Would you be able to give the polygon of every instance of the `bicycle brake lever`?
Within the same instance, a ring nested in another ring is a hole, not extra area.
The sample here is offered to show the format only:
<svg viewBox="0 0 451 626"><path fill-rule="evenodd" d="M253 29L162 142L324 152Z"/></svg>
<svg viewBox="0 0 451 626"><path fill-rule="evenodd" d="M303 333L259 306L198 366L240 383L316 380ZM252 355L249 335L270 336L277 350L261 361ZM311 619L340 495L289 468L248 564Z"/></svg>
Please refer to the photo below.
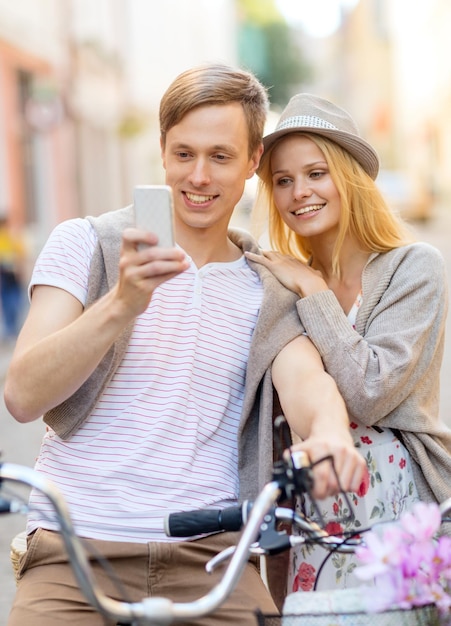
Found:
<svg viewBox="0 0 451 626"><path fill-rule="evenodd" d="M215 568L220 564L231 557L235 551L235 546L230 546L223 550L216 555L205 564L205 569L208 573L212 573Z"/></svg>
<svg viewBox="0 0 451 626"><path fill-rule="evenodd" d="M236 546L230 546L223 550L216 555L206 563L205 568L206 572L210 574L222 563L226 560L232 557L236 550ZM258 542L251 545L249 551L250 555L261 556L266 553L260 548Z"/></svg>
<svg viewBox="0 0 451 626"><path fill-rule="evenodd" d="M284 530L278 531L276 528L276 518L275 511L273 510L265 516L264 522L261 526L261 531L258 543L264 554L271 555L279 553L286 550L291 546L290 539L290 535Z"/></svg>

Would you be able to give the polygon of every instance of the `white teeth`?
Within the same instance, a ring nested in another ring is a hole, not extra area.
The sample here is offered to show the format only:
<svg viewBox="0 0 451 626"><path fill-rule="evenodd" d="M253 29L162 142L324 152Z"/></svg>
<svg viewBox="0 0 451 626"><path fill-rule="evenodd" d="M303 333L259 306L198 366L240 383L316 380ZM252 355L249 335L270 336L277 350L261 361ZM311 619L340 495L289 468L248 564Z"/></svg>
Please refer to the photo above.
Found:
<svg viewBox="0 0 451 626"><path fill-rule="evenodd" d="M294 212L295 215L301 215L306 213L311 212L317 211L323 208L324 204L320 204L316 205L312 205L308 207L306 207Z"/></svg>
<svg viewBox="0 0 451 626"><path fill-rule="evenodd" d="M203 203L211 200L215 197L212 195L208 196L193 194L187 192L186 195L189 200L194 203Z"/></svg>

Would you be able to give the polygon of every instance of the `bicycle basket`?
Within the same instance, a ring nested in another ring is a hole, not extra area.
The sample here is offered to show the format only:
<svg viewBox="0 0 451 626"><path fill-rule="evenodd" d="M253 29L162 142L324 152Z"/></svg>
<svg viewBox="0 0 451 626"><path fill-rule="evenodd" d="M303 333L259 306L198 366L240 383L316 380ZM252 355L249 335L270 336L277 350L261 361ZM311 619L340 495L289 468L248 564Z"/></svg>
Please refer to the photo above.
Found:
<svg viewBox="0 0 451 626"><path fill-rule="evenodd" d="M449 623L440 619L436 607L431 605L405 610L400 609L387 611L380 613L353 613L303 614L292 614L280 616L259 616L258 626L444 626Z"/></svg>
<svg viewBox="0 0 451 626"><path fill-rule="evenodd" d="M289 593L285 599L282 617L266 616L259 621L259 626L444 626L448 621L441 618L435 604L407 609L398 608L377 613L369 613L366 608L359 588L346 589L323 591Z"/></svg>

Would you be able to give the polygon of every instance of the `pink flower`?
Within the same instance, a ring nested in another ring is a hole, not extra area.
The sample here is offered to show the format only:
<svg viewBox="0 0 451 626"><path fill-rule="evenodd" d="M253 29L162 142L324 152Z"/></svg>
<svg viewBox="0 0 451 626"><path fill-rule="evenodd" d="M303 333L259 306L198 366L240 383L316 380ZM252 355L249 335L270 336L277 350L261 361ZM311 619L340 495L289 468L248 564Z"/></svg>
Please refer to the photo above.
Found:
<svg viewBox="0 0 451 626"><path fill-rule="evenodd" d="M446 579L451 581L451 537L447 536L442 536L437 541L434 559L434 565Z"/></svg>
<svg viewBox="0 0 451 626"><path fill-rule="evenodd" d="M391 528L387 527L382 537L375 531L368 532L365 536L365 545L359 547L356 551L357 558L362 563L361 567L356 568L355 573L357 577L363 580L368 580L390 571L392 567L397 568L402 561L402 556L399 549L400 545L399 536L399 531L395 527Z"/></svg>
<svg viewBox="0 0 451 626"><path fill-rule="evenodd" d="M441 516L439 507L432 503L419 502L413 507L412 511L408 511L404 513L400 520L401 525L411 537L419 541L428 541L436 534L440 527L441 521Z"/></svg>
<svg viewBox="0 0 451 626"><path fill-rule="evenodd" d="M431 590L433 593L433 601L437 606L440 612L445 615L449 615L451 608L451 595L445 591L445 589L442 584L435 583L431 586Z"/></svg>
<svg viewBox="0 0 451 626"><path fill-rule="evenodd" d="M390 524L369 532L365 537L365 544L356 550L356 555L361 565L355 569L356 576L362 580L374 579L377 593L368 588L368 610L381 611L394 607L407 608L434 603L443 612L449 611L451 604L451 537L436 538L441 522L440 509L438 505L419 502L410 511L403 514L398 522Z"/></svg>

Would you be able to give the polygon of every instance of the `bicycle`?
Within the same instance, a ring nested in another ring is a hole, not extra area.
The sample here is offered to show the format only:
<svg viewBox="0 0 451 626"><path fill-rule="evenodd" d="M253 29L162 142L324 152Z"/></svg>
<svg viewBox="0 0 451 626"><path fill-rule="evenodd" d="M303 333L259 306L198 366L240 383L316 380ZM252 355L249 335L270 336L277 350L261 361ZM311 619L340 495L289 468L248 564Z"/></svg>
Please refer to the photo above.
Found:
<svg viewBox="0 0 451 626"><path fill-rule="evenodd" d="M288 507L277 506L280 502L291 499L296 495L311 494L313 485L312 468L305 454L300 452L292 453L287 447L281 456L281 460L274 464L273 479L265 485L253 502L246 502L239 506L221 510L201 510L168 514L165 523L166 535L185 537L217 532L243 530L237 545L220 553L207 564L207 571L212 571L223 561L230 559L220 582L201 598L188 603L178 603L162 597L145 597L139 602L117 601L105 595L96 583L81 539L76 535L68 508L62 495L53 483L31 468L8 463L0 464L0 488L4 481L22 483L39 490L51 501L60 525L60 530L78 585L89 603L102 615L121 624L142 624L160 626L206 616L214 612L227 598L235 587L250 555L264 556L278 553L300 543L311 541L321 544L326 550L353 552L362 541L361 537L336 536L328 534L319 524ZM27 507L21 500L0 498L0 513L27 513ZM303 530L303 536L294 536L285 529L277 529L278 522L287 522ZM258 622L269 626L280 622L277 616L260 617ZM274 425L282 432L287 425L281 415ZM451 498L440 507L443 515L451 508Z"/></svg>

